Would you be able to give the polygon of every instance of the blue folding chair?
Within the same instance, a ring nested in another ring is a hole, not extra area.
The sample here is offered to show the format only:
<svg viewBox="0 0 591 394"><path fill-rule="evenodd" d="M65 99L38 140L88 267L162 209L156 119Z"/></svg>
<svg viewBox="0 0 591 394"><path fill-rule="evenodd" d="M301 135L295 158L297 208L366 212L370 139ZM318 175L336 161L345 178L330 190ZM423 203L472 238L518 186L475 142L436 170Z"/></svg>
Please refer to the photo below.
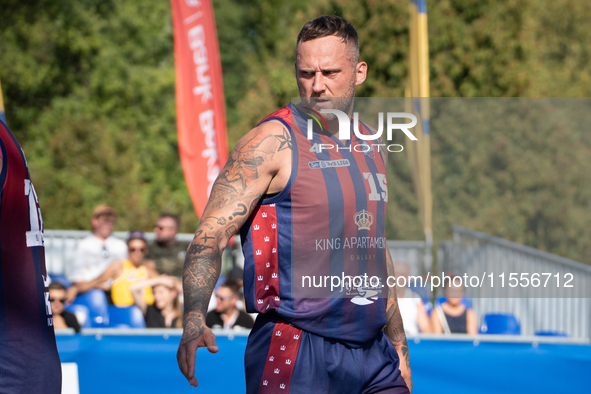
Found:
<svg viewBox="0 0 591 394"><path fill-rule="evenodd" d="M97 289L92 289L85 293L78 295L72 305L82 305L88 307L91 327L104 327L109 324L108 303L104 291Z"/></svg>
<svg viewBox="0 0 591 394"><path fill-rule="evenodd" d="M89 316L89 310L87 306L75 304L70 304L65 309L69 312L74 314L81 328L91 328L91 320Z"/></svg>
<svg viewBox="0 0 591 394"><path fill-rule="evenodd" d="M517 319L513 314L497 313L491 313L483 316L483 324L481 325L480 332L483 334L512 335L520 335L520 325Z"/></svg>
<svg viewBox="0 0 591 394"><path fill-rule="evenodd" d="M108 309L109 315L109 322L108 327L113 328L145 328L145 322L143 314L139 308L134 305L127 307L118 307L114 305L109 305Z"/></svg>

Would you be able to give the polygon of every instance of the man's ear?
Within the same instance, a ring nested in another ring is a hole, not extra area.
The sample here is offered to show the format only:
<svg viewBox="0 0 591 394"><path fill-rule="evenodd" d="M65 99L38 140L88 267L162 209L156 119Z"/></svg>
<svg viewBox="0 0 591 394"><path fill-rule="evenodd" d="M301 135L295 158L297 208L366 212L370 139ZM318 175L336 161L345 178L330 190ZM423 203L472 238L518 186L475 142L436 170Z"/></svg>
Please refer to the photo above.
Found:
<svg viewBox="0 0 591 394"><path fill-rule="evenodd" d="M356 86L361 85L365 80L367 76L367 63L365 62L360 62L356 65L355 69L356 77Z"/></svg>

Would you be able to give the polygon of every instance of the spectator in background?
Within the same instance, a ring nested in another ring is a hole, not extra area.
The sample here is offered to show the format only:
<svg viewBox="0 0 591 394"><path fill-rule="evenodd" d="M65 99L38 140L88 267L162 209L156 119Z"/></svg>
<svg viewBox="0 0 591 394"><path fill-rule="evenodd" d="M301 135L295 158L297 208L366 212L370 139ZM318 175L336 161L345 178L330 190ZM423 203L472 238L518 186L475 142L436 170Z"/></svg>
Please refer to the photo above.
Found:
<svg viewBox="0 0 591 394"><path fill-rule="evenodd" d="M460 333L477 335L477 322L476 315L473 309L469 309L461 303L464 290L463 286L455 286L452 281L451 286L446 287L445 293L446 295L446 301L435 307L432 312L431 317L431 323L434 333L443 333L447 334L456 333Z"/></svg>
<svg viewBox="0 0 591 394"><path fill-rule="evenodd" d="M396 291L398 299L398 303L404 326L405 333L408 335L415 335L419 333L431 333L431 327L429 318L426 312L424 303L418 294L414 292L409 288L410 282L410 271L407 264L401 262L394 264L394 271L397 279L397 283L403 284L406 286L397 286Z"/></svg>
<svg viewBox="0 0 591 394"><path fill-rule="evenodd" d="M49 292L49 297L53 314L53 322L54 328L73 328L77 334L79 333L81 328L79 323L75 315L65 310L65 306L67 291L66 287L62 284L57 282L53 282L48 286Z"/></svg>
<svg viewBox="0 0 591 394"><path fill-rule="evenodd" d="M180 223L178 216L167 213L162 213L159 217L155 226L154 231L156 235L156 240L149 245L149 253L147 257L148 260L153 260L155 264L154 268L160 273L177 277L181 280L186 252L190 242L180 241L176 239Z"/></svg>
<svg viewBox="0 0 591 394"><path fill-rule="evenodd" d="M130 286L140 281L150 278L154 278L160 275L156 271L149 267L144 266L144 258L147 253L147 242L143 232L139 231L131 231L127 241L127 246L129 255L129 259L121 260L111 263L103 273L97 278L88 282L79 282L72 286L74 289L73 293L83 293L94 288L101 288L107 281L112 280L111 293L113 304L120 306L129 306L134 304L134 300L130 290ZM143 294L143 298L146 303L151 305L154 299L151 287L145 286Z"/></svg>
<svg viewBox="0 0 591 394"><path fill-rule="evenodd" d="M140 309L144 315L147 328L182 328L182 320L183 314L182 305L179 298L180 292L180 282L174 277L162 275L156 278L142 281L131 285L130 289L134 299L135 303ZM146 303L142 293L146 287L153 287L154 301L153 306Z"/></svg>
<svg viewBox="0 0 591 394"><path fill-rule="evenodd" d="M244 311L238 309L236 305L239 299L239 289L237 284L232 282L226 282L219 287L215 293L217 304L215 309L207 314L206 319L206 325L210 328L216 328L231 329L235 327L240 327L250 329L255 325L252 317Z"/></svg>
<svg viewBox="0 0 591 394"><path fill-rule="evenodd" d="M92 234L80 241L75 252L75 258L71 265L67 270L67 277L71 284L75 284L79 282L86 282L94 280L105 271L113 261L122 260L127 259L127 247L125 242L112 236L113 228L116 222L117 213L115 209L103 204L95 208L91 220ZM103 290L108 291L111 283L103 282L100 287ZM72 300L73 296L69 294L67 299Z"/></svg>

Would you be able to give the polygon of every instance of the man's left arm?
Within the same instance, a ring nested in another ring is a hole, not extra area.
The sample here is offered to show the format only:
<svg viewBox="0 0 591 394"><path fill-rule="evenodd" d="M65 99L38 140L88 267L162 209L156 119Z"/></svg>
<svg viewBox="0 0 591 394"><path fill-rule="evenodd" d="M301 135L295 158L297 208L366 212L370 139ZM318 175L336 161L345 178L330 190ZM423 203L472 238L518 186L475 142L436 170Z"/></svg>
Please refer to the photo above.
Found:
<svg viewBox="0 0 591 394"><path fill-rule="evenodd" d="M408 348L408 344L403 325L401 314L399 309L395 286L388 287L387 316L387 322L383 330L386 335L391 341L397 352L400 360L399 367L402 375L410 391L412 391L412 379L409 355ZM393 263L388 249L386 247L387 265L387 272L389 277L395 276Z"/></svg>

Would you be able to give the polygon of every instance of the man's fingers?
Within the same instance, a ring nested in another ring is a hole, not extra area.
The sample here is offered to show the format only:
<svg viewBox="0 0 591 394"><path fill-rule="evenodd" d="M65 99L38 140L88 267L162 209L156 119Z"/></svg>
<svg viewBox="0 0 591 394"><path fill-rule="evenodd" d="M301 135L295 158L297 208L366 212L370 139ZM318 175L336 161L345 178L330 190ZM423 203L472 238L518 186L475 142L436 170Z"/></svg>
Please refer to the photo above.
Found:
<svg viewBox="0 0 591 394"><path fill-rule="evenodd" d="M205 334L205 345L206 345L209 352L213 353L217 353L219 349L218 347L217 347L215 334L210 330Z"/></svg>
<svg viewBox="0 0 591 394"><path fill-rule="evenodd" d="M180 369L182 373L187 378L188 368L186 361L186 355L185 357L186 352L184 346L180 346L177 352L177 361Z"/></svg>
<svg viewBox="0 0 591 394"><path fill-rule="evenodd" d="M186 375L187 379L191 382L191 378L195 379L194 378L195 368L195 361L196 357L197 345L196 341L192 341L186 345L186 349L187 349L185 358L188 368L188 374ZM195 381L196 383L196 378Z"/></svg>

